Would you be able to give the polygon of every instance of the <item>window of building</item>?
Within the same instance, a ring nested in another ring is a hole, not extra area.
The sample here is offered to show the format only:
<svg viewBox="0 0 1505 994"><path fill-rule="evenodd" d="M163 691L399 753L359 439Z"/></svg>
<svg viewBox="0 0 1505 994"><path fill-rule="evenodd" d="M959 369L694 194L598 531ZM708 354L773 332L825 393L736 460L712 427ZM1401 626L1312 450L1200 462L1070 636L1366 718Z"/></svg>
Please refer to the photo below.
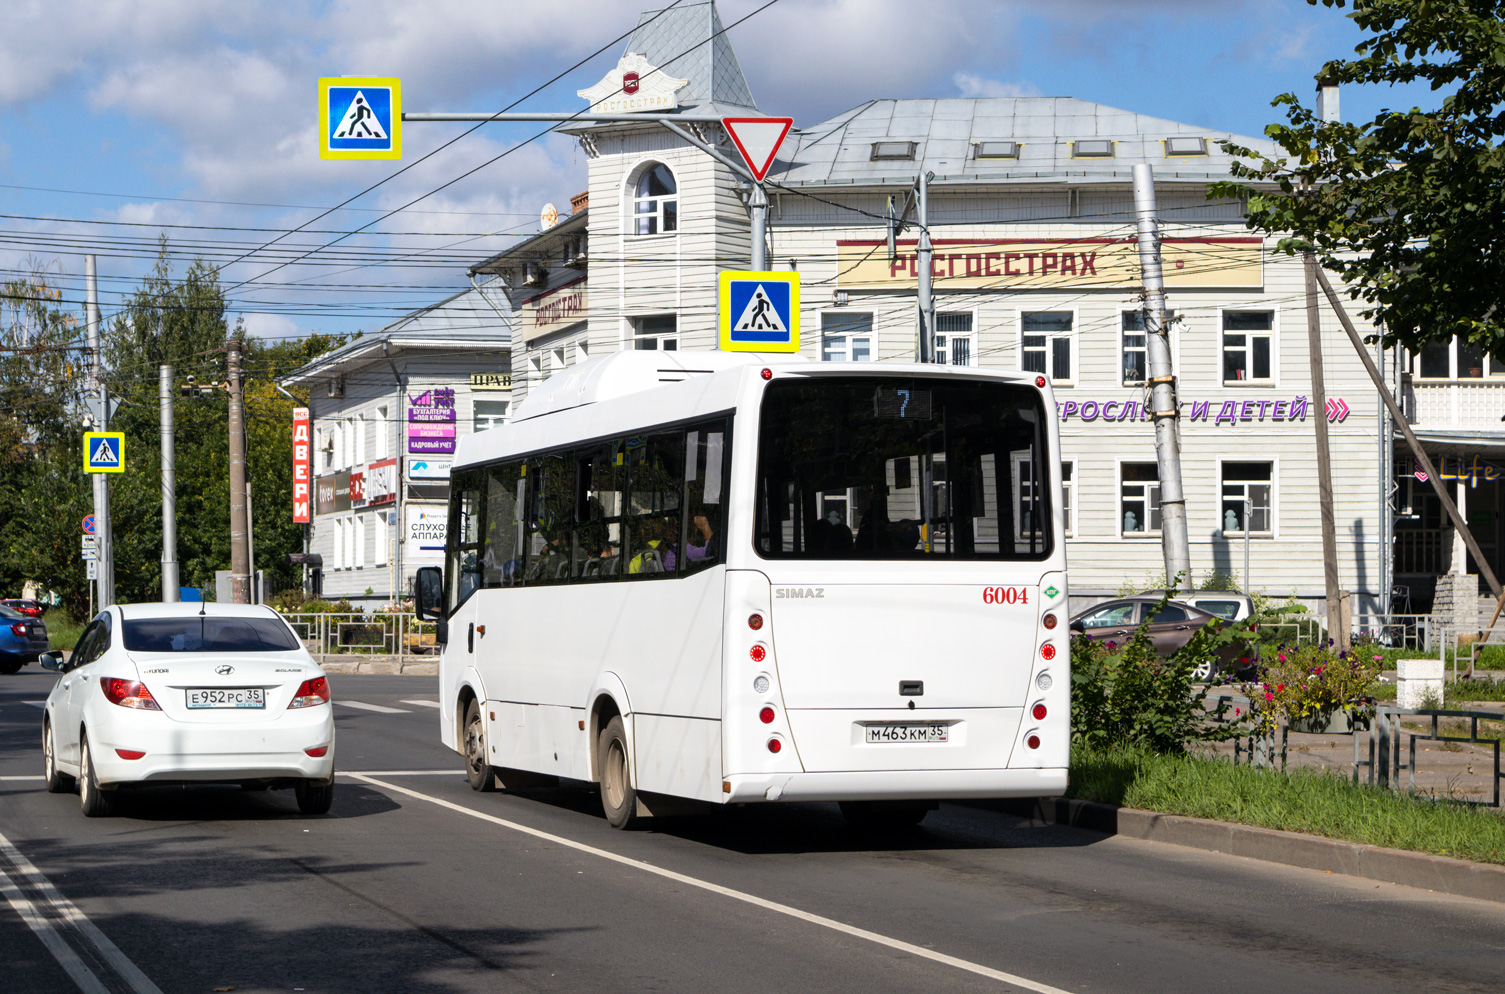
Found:
<svg viewBox="0 0 1505 994"><path fill-rule="evenodd" d="M339 570L344 569L346 564L345 557L346 544L345 535L345 519L335 519L333 523L332 536L332 569Z"/></svg>
<svg viewBox="0 0 1505 994"><path fill-rule="evenodd" d="M345 426L342 422L336 421L331 430L333 443L332 448L331 468L338 469L346 466Z"/></svg>
<svg viewBox="0 0 1505 994"><path fill-rule="evenodd" d="M881 141L872 143L870 160L914 160L917 148L917 143L912 141Z"/></svg>
<svg viewBox="0 0 1505 994"><path fill-rule="evenodd" d="M1121 465L1120 523L1122 537L1132 537L1158 535L1161 529L1160 488L1157 463L1125 463Z"/></svg>
<svg viewBox="0 0 1505 994"><path fill-rule="evenodd" d="M966 366L976 365L973 330L973 312L942 312L936 314L936 363Z"/></svg>
<svg viewBox="0 0 1505 994"><path fill-rule="evenodd" d="M379 461L388 457L388 440L391 429L388 406L383 405L376 408L376 422L374 426L373 449L373 461Z"/></svg>
<svg viewBox="0 0 1505 994"><path fill-rule="evenodd" d="M1179 136L1165 139L1164 147L1166 157L1187 156L1200 156L1208 154L1206 138L1198 136Z"/></svg>
<svg viewBox="0 0 1505 994"><path fill-rule="evenodd" d="M677 350L679 342L677 327L677 314L668 314L632 318L632 325L634 341L633 347L638 350L653 350L670 351Z"/></svg>
<svg viewBox="0 0 1505 994"><path fill-rule="evenodd" d="M1015 159L1019 158L1020 144L1014 141L987 141L973 143L973 159Z"/></svg>
<svg viewBox="0 0 1505 994"><path fill-rule="evenodd" d="M479 432L508 422L509 418L510 400L502 399L477 399L473 401L474 413L473 430Z"/></svg>
<svg viewBox="0 0 1505 994"><path fill-rule="evenodd" d="M1248 381L1270 381L1273 377L1272 357L1274 332L1274 311L1224 311L1222 315L1224 382L1229 383Z"/></svg>
<svg viewBox="0 0 1505 994"><path fill-rule="evenodd" d="M353 442L352 465L360 465L365 463L366 435L366 421L364 415L356 415L352 422L352 438Z"/></svg>
<svg viewBox="0 0 1505 994"><path fill-rule="evenodd" d="M868 313L842 312L821 314L821 361L870 361L874 359L873 340L873 315Z"/></svg>
<svg viewBox="0 0 1505 994"><path fill-rule="evenodd" d="M378 567L387 565L390 540L388 518L389 512L379 511L373 515L373 564Z"/></svg>
<svg viewBox="0 0 1505 994"><path fill-rule="evenodd" d="M1113 157L1115 153L1115 143L1111 140L1094 139L1096 140L1081 140L1073 142L1073 157Z"/></svg>
<svg viewBox="0 0 1505 994"><path fill-rule="evenodd" d="M1074 313L1069 311L1052 311L1048 312L1024 312L1021 316L1021 362L1023 370L1045 374L1057 382L1070 382L1073 378L1073 343Z"/></svg>
<svg viewBox="0 0 1505 994"><path fill-rule="evenodd" d="M634 199L634 232L638 235L652 235L677 231L677 184L673 173L664 164L656 164L644 169L637 181Z"/></svg>
<svg viewBox="0 0 1505 994"><path fill-rule="evenodd" d="M364 568L366 564L366 520L365 515L356 515L353 520L352 549L352 560L354 568Z"/></svg>
<svg viewBox="0 0 1505 994"><path fill-rule="evenodd" d="M1061 515L1064 531L1067 537L1074 536L1074 509L1076 504L1074 474L1074 461L1066 460L1061 463L1062 482Z"/></svg>
<svg viewBox="0 0 1505 994"><path fill-rule="evenodd" d="M1486 356L1478 346L1455 338L1429 343L1411 358L1413 374L1423 378L1436 379L1451 378L1466 379L1505 375L1505 363L1493 356Z"/></svg>
<svg viewBox="0 0 1505 994"><path fill-rule="evenodd" d="M1148 377L1147 343L1145 328L1145 316L1143 311L1123 311L1121 315L1122 331L1122 381L1124 385L1142 385ZM1174 312L1166 312L1166 331L1173 334L1177 317Z"/></svg>
<svg viewBox="0 0 1505 994"><path fill-rule="evenodd" d="M1221 526L1223 536L1242 535L1247 527L1251 535L1273 534L1272 497L1273 464L1269 462L1224 462L1221 468Z"/></svg>

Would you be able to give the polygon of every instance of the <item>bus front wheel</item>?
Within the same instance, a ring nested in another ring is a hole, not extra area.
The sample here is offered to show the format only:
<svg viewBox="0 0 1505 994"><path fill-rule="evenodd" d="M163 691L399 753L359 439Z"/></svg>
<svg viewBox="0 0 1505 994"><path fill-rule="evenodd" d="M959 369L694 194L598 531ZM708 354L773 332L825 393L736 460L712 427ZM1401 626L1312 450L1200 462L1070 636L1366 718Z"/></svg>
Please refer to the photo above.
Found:
<svg viewBox="0 0 1505 994"><path fill-rule="evenodd" d="M495 769L488 761L485 731L478 700L472 699L467 707L464 725L464 741L467 779L472 789L479 791L496 791L497 780Z"/></svg>
<svg viewBox="0 0 1505 994"><path fill-rule="evenodd" d="M601 733L598 749L598 758L600 773L600 793L605 816L612 827L622 829L630 827L635 820L637 803L636 788L632 785L624 723L620 716L613 716Z"/></svg>

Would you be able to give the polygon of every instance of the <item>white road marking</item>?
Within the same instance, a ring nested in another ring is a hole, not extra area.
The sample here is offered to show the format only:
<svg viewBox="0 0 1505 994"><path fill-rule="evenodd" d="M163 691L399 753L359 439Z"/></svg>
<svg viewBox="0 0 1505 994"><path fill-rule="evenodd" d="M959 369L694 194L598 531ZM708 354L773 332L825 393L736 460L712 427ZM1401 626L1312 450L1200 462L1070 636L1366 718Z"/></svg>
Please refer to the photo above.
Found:
<svg viewBox="0 0 1505 994"><path fill-rule="evenodd" d="M440 704L436 701L413 699L411 700L402 700L401 703L437 709L440 708Z"/></svg>
<svg viewBox="0 0 1505 994"><path fill-rule="evenodd" d="M350 774L371 784L521 833L680 883L739 901L925 959L1041 994L1071 994L1071 992L851 925L797 908L683 874L534 828L471 809L458 804L360 774Z"/></svg>
<svg viewBox="0 0 1505 994"><path fill-rule="evenodd" d="M426 776L449 775L464 775L465 771L462 767L452 769L410 770L370 771L336 771L337 775L349 776L358 778L380 776Z"/></svg>
<svg viewBox="0 0 1505 994"><path fill-rule="evenodd" d="M26 897L4 870L0 868L0 891L25 923L38 937L77 986L85 994L109 994L108 990L98 978L83 962L31 900Z"/></svg>
<svg viewBox="0 0 1505 994"><path fill-rule="evenodd" d="M12 775L10 776L0 776L0 782L13 781L41 781L45 779L43 775Z"/></svg>
<svg viewBox="0 0 1505 994"><path fill-rule="evenodd" d="M356 701L337 700L334 703L347 707L387 714L398 713L412 713L408 710L395 708Z"/></svg>
<svg viewBox="0 0 1505 994"><path fill-rule="evenodd" d="M104 961L138 994L164 994L161 990L107 937L26 858L4 835L0 835L0 850L14 864L23 880L37 890L63 919L79 931ZM74 976L75 981L86 994L92 994L96 988L90 987ZM90 973L90 978L98 985L98 980ZM101 984L97 990L105 991Z"/></svg>

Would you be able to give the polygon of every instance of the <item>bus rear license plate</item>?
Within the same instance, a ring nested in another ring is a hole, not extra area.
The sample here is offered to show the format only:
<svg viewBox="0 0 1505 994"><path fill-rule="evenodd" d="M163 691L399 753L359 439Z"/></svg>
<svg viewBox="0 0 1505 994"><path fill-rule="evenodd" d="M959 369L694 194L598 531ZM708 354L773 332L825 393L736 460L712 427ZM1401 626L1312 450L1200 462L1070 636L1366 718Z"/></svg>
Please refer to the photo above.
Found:
<svg viewBox="0 0 1505 994"><path fill-rule="evenodd" d="M885 723L865 725L865 742L870 743L931 743L948 741L948 726L943 724Z"/></svg>

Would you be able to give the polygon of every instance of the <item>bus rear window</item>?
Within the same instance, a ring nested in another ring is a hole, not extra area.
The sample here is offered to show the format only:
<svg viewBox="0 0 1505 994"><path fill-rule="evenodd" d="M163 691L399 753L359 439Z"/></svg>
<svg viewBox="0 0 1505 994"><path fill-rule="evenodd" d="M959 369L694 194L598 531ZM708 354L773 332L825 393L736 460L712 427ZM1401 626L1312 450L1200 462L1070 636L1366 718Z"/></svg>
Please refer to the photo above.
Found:
<svg viewBox="0 0 1505 994"><path fill-rule="evenodd" d="M777 380L765 390L760 419L755 544L764 558L890 560L897 559L1040 560L1051 554L1053 538L1046 415L1038 392L1026 386L996 382L884 376L819 377Z"/></svg>

